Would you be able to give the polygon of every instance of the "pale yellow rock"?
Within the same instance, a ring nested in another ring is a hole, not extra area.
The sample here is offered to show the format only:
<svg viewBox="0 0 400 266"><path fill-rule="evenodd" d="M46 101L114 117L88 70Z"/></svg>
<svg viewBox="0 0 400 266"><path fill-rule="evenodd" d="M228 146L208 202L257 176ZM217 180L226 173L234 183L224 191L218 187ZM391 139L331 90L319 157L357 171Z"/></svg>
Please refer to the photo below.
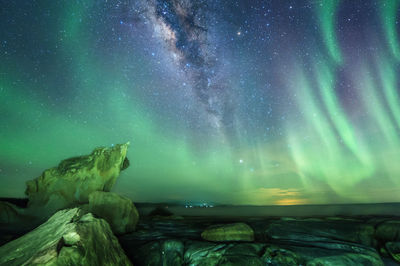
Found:
<svg viewBox="0 0 400 266"><path fill-rule="evenodd" d="M244 223L232 223L234 224L229 224L215 225L208 227L201 235L202 238L209 241L219 242L232 241L254 241L254 232L252 228L248 225Z"/></svg>

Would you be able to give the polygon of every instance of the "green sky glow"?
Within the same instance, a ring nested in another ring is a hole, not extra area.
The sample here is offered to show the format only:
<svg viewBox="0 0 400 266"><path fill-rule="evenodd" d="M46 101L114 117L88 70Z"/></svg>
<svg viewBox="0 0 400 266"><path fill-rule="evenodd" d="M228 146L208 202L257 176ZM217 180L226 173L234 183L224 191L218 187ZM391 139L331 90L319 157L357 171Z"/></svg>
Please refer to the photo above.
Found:
<svg viewBox="0 0 400 266"><path fill-rule="evenodd" d="M320 28L324 43L328 51L329 55L334 62L338 64L341 64L343 60L341 51L336 32L336 14L341 0L332 0L330 1L319 1L319 5L317 5L317 13L320 23Z"/></svg>
<svg viewBox="0 0 400 266"><path fill-rule="evenodd" d="M397 31L396 21L399 17L398 10L400 6L400 0L390 0L386 1L381 1L380 4L381 18L383 22L383 26L388 45L394 57L398 60L400 60L400 49L399 34Z"/></svg>
<svg viewBox="0 0 400 266"><path fill-rule="evenodd" d="M207 119L214 116L204 111L204 102L196 102L195 93L181 90L186 73L168 69L174 64L156 57L161 49L172 50L165 43L154 45L123 45L124 38L139 39L141 31L119 18L98 38L104 24L96 25L100 17L87 15L100 4L96 1L67 1L62 8L57 7L56 19L37 37L57 52L56 58L48 63L48 69L41 69L35 61L46 60L45 56L33 59L29 57L39 48L31 52L8 54L0 53L0 111L2 115L0 135L0 175L4 185L0 189L0 196L22 197L26 181L39 176L44 169L55 166L61 159L89 153L96 147L131 141L128 155L131 165L118 179L114 190L137 201L213 202L239 204L296 204L400 201L400 92L399 88L400 50L397 21L400 1L385 1L376 12L377 27L368 30L372 34L364 36L365 45L356 39L349 41L341 37L349 26L340 13L346 1L311 1L310 13L305 18L315 17L315 21L305 29L315 28L317 34L302 33L299 41L295 36L285 39L297 26L276 25L263 16L262 26L277 32L276 37L278 44L264 43L261 49L266 49L268 56L260 56L245 32L239 37L237 24L233 23L219 35L234 32L221 42L221 46L235 47L227 56L234 63L223 65L225 77L215 76L229 84L220 91L228 90L233 99L234 124L230 127L212 127ZM251 41L269 40L260 34ZM274 61L273 68L261 65L268 61ZM286 12L294 12L297 6L285 7ZM368 49L378 39L375 49ZM114 42L106 38L114 34ZM232 44L234 40L238 42L238 49ZM240 70L230 70L238 65ZM294 17L307 11L301 10ZM192 108L183 109L184 104ZM149 42L155 33L151 32Z"/></svg>

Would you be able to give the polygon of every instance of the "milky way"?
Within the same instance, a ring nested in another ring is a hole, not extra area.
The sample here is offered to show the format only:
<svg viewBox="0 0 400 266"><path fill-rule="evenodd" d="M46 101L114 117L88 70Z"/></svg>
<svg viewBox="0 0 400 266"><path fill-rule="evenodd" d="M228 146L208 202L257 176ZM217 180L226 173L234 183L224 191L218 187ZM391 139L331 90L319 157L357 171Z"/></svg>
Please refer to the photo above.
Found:
<svg viewBox="0 0 400 266"><path fill-rule="evenodd" d="M136 3L136 9L145 11L133 15L143 22L150 25L149 31L153 31L153 36L160 39L166 48L164 56L171 57L176 64L176 72L181 72L186 81L185 84L191 88L207 114L207 120L209 120L209 125L223 131L227 134L232 131L233 123L234 107L232 103L232 96L226 81L220 78L220 65L216 40L216 36L213 36L212 28L215 24L215 6L205 1L185 1L142 1Z"/></svg>
<svg viewBox="0 0 400 266"><path fill-rule="evenodd" d="M23 196L25 181L40 175L41 171L56 164L64 158L88 153L95 147L130 141L131 146L128 156L132 164L120 177L115 190L137 201L213 202L241 204L292 204L356 202L384 202L400 200L400 19L400 0L378 1L369 0L253 1L126 0L122 1L48 1L1 2L0 60L0 176L4 183L0 190L1 196Z"/></svg>

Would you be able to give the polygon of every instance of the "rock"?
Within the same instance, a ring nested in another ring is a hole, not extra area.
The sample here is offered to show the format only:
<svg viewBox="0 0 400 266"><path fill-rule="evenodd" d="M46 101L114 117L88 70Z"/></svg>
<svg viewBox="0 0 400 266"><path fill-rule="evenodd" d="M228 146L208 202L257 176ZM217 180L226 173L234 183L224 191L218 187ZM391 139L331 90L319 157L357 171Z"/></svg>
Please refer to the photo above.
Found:
<svg viewBox="0 0 400 266"><path fill-rule="evenodd" d="M107 222L102 219L96 219L89 213L86 214L78 208L62 210L56 213L46 222L27 234L0 247L0 265L132 265L121 248L117 239L113 234Z"/></svg>
<svg viewBox="0 0 400 266"><path fill-rule="evenodd" d="M111 192L95 191L89 195L89 205L88 210L95 215L104 219L109 223L112 229L115 234L123 234L128 233L134 231L139 218L138 212L133 203L130 199Z"/></svg>
<svg viewBox="0 0 400 266"><path fill-rule="evenodd" d="M369 265L384 266L383 262L376 251L372 248L359 245L343 245L342 247L338 246L336 249L327 247L323 248L316 244L315 247L309 246L305 243L294 246L282 244L272 245L267 247L263 256L262 257L267 265L308 265L312 266L329 265Z"/></svg>
<svg viewBox="0 0 400 266"><path fill-rule="evenodd" d="M152 219L155 220L183 220L184 218L184 217L177 215L173 214L168 208L167 206L158 206L150 212L147 216Z"/></svg>
<svg viewBox="0 0 400 266"><path fill-rule="evenodd" d="M382 242L393 241L400 241L400 220L388 220L378 224L376 229L375 236L378 240Z"/></svg>
<svg viewBox="0 0 400 266"><path fill-rule="evenodd" d="M212 225L206 229L202 232L201 237L206 240L211 241L219 242L224 241L254 241L254 232L251 227L244 223L234 223L232 224Z"/></svg>
<svg viewBox="0 0 400 266"><path fill-rule="evenodd" d="M88 201L89 194L95 191L110 191L114 184L121 170L125 168L130 164L127 161L126 155L129 143L123 144L119 144L109 148L97 148L89 155L71 158L64 160L56 167L51 168L44 171L41 176L33 180L28 181L25 193L29 199L28 206L35 215L41 215L45 214L50 215L57 210L89 202Z"/></svg>
<svg viewBox="0 0 400 266"><path fill-rule="evenodd" d="M227 265L238 266L247 265L262 266L266 265L259 254L264 248L265 244L245 243L234 243L228 244L222 243L216 244L216 243L193 241L188 241L185 246L184 265L214 266L221 265Z"/></svg>
<svg viewBox="0 0 400 266"><path fill-rule="evenodd" d="M17 238L27 232L28 232L40 224L32 217L24 214L24 209L17 206L11 203L7 202L0 201L0 246L12 240Z"/></svg>
<svg viewBox="0 0 400 266"><path fill-rule="evenodd" d="M367 265L380 266L384 266L384 264L380 257L375 256L371 256L361 255L353 253L354 254L344 254L322 257L313 259L308 261L306 265L309 266L333 265Z"/></svg>
<svg viewBox="0 0 400 266"><path fill-rule="evenodd" d="M23 219L20 208L8 202L6 202L0 201L0 224L11 224L20 223Z"/></svg>
<svg viewBox="0 0 400 266"><path fill-rule="evenodd" d="M171 216L174 214L166 207L159 206L157 207L151 211L148 215L149 217L158 216Z"/></svg>
<svg viewBox="0 0 400 266"><path fill-rule="evenodd" d="M145 266L152 265L158 265L179 266L184 265L183 261L184 245L181 241L172 239L168 240L162 241L154 241L146 244L135 250L133 256L133 261L135 265L141 265Z"/></svg>
<svg viewBox="0 0 400 266"><path fill-rule="evenodd" d="M0 197L0 201L5 202L6 202L10 203L19 208L27 208L28 198L18 198L4 197Z"/></svg>
<svg viewBox="0 0 400 266"><path fill-rule="evenodd" d="M386 249L395 261L396 260L399 264L400 262L400 242L387 242L385 246L386 246Z"/></svg>
<svg viewBox="0 0 400 266"><path fill-rule="evenodd" d="M280 240L296 242L322 242L341 241L358 243L369 246L374 246L374 226L363 221L354 219L317 219L283 219L272 221L266 226L264 240Z"/></svg>
<svg viewBox="0 0 400 266"><path fill-rule="evenodd" d="M263 262L264 260L267 264L278 265L283 265L292 266L303 265L305 261L294 252L290 250L278 247L279 246L270 246L268 247L267 247L263 256L262 255Z"/></svg>
<svg viewBox="0 0 400 266"><path fill-rule="evenodd" d="M145 219L141 219L137 228L135 232L121 236L119 238L120 242L124 249L129 248L135 244L133 243L145 242L149 242L157 240L172 239L193 239L197 240L202 238L200 236L205 227L201 221L193 224L193 220L175 220L165 219L159 220Z"/></svg>
<svg viewBox="0 0 400 266"><path fill-rule="evenodd" d="M76 244L80 241L80 235L73 231L74 232L69 232L62 237L63 243L67 246L72 246Z"/></svg>

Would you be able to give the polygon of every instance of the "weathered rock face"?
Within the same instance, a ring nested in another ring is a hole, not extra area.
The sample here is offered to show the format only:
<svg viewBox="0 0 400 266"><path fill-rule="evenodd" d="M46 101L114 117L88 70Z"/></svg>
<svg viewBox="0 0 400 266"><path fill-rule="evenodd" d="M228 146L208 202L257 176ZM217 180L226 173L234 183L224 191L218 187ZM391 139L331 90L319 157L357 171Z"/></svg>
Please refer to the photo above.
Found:
<svg viewBox="0 0 400 266"><path fill-rule="evenodd" d="M89 195L89 202L88 211L106 220L110 225L112 229L115 234L123 234L128 233L134 231L139 218L138 212L131 200L127 198L111 192L95 191Z"/></svg>
<svg viewBox="0 0 400 266"><path fill-rule="evenodd" d="M213 241L217 242L224 241L254 241L254 232L251 227L244 223L234 223L232 224L214 225L207 228L201 235L202 238L209 241Z"/></svg>
<svg viewBox="0 0 400 266"><path fill-rule="evenodd" d="M88 195L94 191L110 191L122 169L126 168L129 164L126 157L129 142L125 144L119 144L109 148L96 148L90 155L71 158L64 160L56 167L45 170L40 177L33 180L28 181L25 193L29 199L28 207L42 211L47 214L51 214L57 210L88 202Z"/></svg>
<svg viewBox="0 0 400 266"><path fill-rule="evenodd" d="M0 247L0 265L132 265L124 253L106 221L94 218L90 213L85 214L82 210L75 208L60 211L55 214L46 222L34 230L19 238Z"/></svg>

